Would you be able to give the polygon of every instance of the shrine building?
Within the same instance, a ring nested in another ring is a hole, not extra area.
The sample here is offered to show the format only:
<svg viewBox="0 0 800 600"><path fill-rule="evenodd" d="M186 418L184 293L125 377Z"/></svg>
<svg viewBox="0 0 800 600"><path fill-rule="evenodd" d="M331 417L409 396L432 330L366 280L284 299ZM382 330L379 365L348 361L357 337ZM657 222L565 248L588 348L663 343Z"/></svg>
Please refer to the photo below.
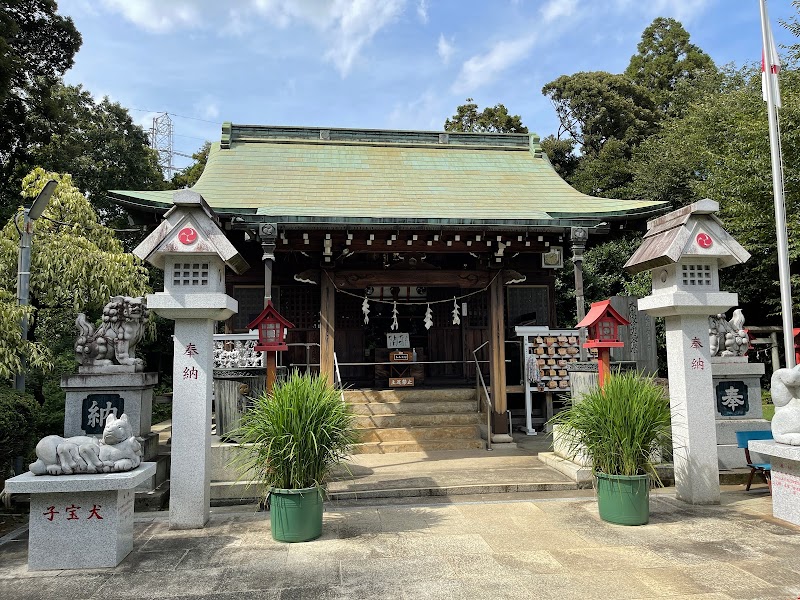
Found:
<svg viewBox="0 0 800 600"><path fill-rule="evenodd" d="M205 170L194 188L217 214L228 237L253 268L241 275L227 274L227 293L239 301L239 312L224 324L226 334L247 333L247 325L262 312L268 299L292 325L281 361L284 366L318 366L320 372L355 388L474 386L476 358L489 387L495 412L506 413L508 389L519 389L521 381L520 347L515 325L556 326L554 280L566 256L575 256L578 303L583 305L579 271L588 237L602 236L662 211L664 203L591 197L575 190L557 175L534 134L468 133L237 125L225 122L220 141L212 145ZM110 197L142 219L156 224L173 203L170 191L111 191ZM408 364L399 365L390 360L397 349Z"/></svg>

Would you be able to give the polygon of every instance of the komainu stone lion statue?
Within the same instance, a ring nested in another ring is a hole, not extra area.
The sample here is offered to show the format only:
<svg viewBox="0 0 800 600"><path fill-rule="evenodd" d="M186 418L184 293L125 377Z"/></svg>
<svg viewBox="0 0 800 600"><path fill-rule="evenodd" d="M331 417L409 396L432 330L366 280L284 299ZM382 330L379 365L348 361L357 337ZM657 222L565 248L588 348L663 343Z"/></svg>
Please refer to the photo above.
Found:
<svg viewBox="0 0 800 600"><path fill-rule="evenodd" d="M791 445L800 446L800 364L791 369L783 368L776 370L773 374L771 380L771 390L772 400L775 407L775 413L771 422L773 437L777 442Z"/></svg>
<svg viewBox="0 0 800 600"><path fill-rule="evenodd" d="M36 446L37 460L28 467L34 475L66 475L82 473L100 473L130 471L141 464L143 449L140 442L142 438L132 436L132 428L125 413L118 420L113 413L108 415L101 440L87 436L76 436L68 438L55 435L45 436Z"/></svg>
<svg viewBox="0 0 800 600"><path fill-rule="evenodd" d="M709 328L710 350L711 356L729 357L734 356L745 356L750 346L750 340L744 328L744 317L741 309L736 309L730 321L726 319L724 314L713 315L709 317Z"/></svg>
<svg viewBox="0 0 800 600"><path fill-rule="evenodd" d="M143 369L142 359L135 358L135 345L143 338L148 314L143 297L114 296L103 309L102 322L97 331L81 312L76 319L76 326L80 332L75 345L76 358L81 365L105 366L114 364L132 366L136 372Z"/></svg>

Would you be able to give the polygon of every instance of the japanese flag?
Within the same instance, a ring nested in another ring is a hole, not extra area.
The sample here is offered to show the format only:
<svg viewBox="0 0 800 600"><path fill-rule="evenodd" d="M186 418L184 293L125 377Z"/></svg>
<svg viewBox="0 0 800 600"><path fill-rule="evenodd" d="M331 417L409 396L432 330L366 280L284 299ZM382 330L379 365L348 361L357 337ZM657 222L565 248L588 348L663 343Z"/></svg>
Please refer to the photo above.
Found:
<svg viewBox="0 0 800 600"><path fill-rule="evenodd" d="M780 71L780 63L769 21L766 25L768 41L768 47L762 50L762 63L761 67L762 73L762 94L764 101L768 101L766 77L767 77L766 67L767 57L771 66L771 84L774 96L774 105L780 108L781 104L778 80L778 74Z"/></svg>

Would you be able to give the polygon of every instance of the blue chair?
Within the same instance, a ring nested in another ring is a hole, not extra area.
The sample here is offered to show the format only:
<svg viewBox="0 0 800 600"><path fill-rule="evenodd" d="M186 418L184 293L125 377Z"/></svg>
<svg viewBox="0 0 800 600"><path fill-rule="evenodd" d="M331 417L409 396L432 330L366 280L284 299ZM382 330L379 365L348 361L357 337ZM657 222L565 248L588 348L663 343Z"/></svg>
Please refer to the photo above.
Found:
<svg viewBox="0 0 800 600"><path fill-rule="evenodd" d="M758 472L763 476L771 494L771 463L753 463L749 452L748 443L751 440L767 440L774 439L771 430L758 430L756 431L737 431L736 434L738 448L744 448L747 465L751 469L748 481L746 487L746 491L749 491L755 473Z"/></svg>

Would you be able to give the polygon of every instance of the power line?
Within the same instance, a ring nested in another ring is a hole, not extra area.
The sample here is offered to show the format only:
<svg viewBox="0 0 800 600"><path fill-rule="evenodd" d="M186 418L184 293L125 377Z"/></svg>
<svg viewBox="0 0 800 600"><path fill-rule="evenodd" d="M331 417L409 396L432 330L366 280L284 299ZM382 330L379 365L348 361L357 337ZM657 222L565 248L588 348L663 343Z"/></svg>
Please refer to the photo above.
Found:
<svg viewBox="0 0 800 600"><path fill-rule="evenodd" d="M175 113L163 111L154 111L145 109L135 108L130 108L129 110L152 113L159 113L168 114L172 117L176 117L186 119L194 120L213 124L217 125L221 125L222 121L213 121L190 116L180 115Z"/></svg>

